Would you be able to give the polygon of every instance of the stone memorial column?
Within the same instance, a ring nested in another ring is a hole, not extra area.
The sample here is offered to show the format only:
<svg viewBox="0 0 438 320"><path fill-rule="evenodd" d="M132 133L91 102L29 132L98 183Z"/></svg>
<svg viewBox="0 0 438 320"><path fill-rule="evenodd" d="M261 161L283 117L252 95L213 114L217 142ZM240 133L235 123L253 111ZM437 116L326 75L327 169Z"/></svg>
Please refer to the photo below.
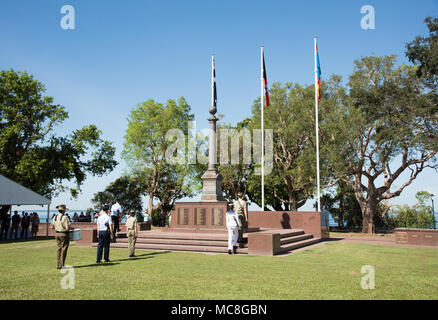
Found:
<svg viewBox="0 0 438 320"><path fill-rule="evenodd" d="M207 171L203 174L202 178L203 182L203 188L201 197L201 201L223 201L226 199L223 198L221 184L223 178L218 171L216 167L217 159L216 127L216 123L219 119L214 116L218 109L214 106L212 106L209 111L211 115L207 120L209 121L209 163Z"/></svg>

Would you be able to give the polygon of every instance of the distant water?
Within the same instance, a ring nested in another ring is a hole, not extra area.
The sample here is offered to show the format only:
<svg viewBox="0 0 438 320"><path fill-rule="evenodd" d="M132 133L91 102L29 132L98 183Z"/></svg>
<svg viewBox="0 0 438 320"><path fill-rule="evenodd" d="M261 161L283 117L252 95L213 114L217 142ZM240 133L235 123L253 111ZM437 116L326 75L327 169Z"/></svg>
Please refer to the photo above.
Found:
<svg viewBox="0 0 438 320"><path fill-rule="evenodd" d="M26 212L37 212L41 222L46 222L47 212L47 210L30 210ZM79 214L78 215L82 212L86 213L86 210L71 210L73 211L68 211L67 214L69 215L70 219L72 219L75 212ZM333 218L330 214L329 217L329 226L332 227L338 227L339 225ZM50 215L49 222L51 222L51 218L53 215L58 213L58 210L50 210ZM436 227L438 230L438 215L436 214L435 213ZM22 212L23 211L19 211L20 216Z"/></svg>
<svg viewBox="0 0 438 320"><path fill-rule="evenodd" d="M40 210L17 210L20 216L22 216L21 215L23 211L26 212L30 213L35 212L37 213L41 223L42 223L46 222L47 214L47 210L43 210L39 209ZM74 213L77 213L79 217L82 211L83 212L85 216L86 212L86 210L70 210L72 211L67 211L67 214L70 218L72 221ZM58 210L54 209L56 210L50 210L49 218L49 222L53 221L52 220L52 217L53 215L58 213ZM13 208L13 212L15 211Z"/></svg>
<svg viewBox="0 0 438 320"><path fill-rule="evenodd" d="M332 227L337 227L339 226L338 222L335 221L331 215L329 215L329 226ZM438 214L435 214L435 228L438 229Z"/></svg>

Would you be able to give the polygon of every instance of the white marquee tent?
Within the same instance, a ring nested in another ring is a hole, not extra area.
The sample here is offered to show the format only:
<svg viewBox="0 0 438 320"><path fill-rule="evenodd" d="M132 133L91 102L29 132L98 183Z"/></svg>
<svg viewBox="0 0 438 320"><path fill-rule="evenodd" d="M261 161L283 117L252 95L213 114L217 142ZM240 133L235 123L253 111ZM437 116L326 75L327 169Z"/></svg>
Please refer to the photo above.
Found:
<svg viewBox="0 0 438 320"><path fill-rule="evenodd" d="M44 197L27 188L26 188L15 182L1 175L0 176L0 205L48 205L48 216L49 218L50 206L51 200Z"/></svg>

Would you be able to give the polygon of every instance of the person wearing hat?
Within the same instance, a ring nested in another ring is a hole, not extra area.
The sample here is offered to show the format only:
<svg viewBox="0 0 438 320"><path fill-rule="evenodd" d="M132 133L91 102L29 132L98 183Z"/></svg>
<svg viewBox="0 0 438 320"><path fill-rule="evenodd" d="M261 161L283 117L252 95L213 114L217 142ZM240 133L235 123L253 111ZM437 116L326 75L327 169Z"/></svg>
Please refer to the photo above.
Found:
<svg viewBox="0 0 438 320"><path fill-rule="evenodd" d="M242 227L239 229L239 233L238 242L242 248L244 242L243 235L244 228L247 226L248 217L247 204L245 200L243 200L243 194L242 192L238 192L237 197L233 204L234 204L234 208L239 218L240 223Z"/></svg>
<svg viewBox="0 0 438 320"><path fill-rule="evenodd" d="M130 254L129 257L135 257L134 252L135 254L135 246L137 235L137 222L136 213L134 210L130 210L130 215L127 219L125 224L127 229L128 245Z"/></svg>
<svg viewBox="0 0 438 320"><path fill-rule="evenodd" d="M100 263L102 258L102 253L104 253L104 258L105 262L109 262L109 254L111 238L112 231L113 225L110 216L108 215L109 209L110 209L108 205L103 205L100 215L97 220L97 227L98 243L97 256L96 263Z"/></svg>
<svg viewBox="0 0 438 320"><path fill-rule="evenodd" d="M60 204L56 208L59 212L52 220L50 227L55 230L55 239L58 247L57 252L57 268L60 269L64 266L68 248L70 240L69 233L71 223L69 217L64 213L68 210L64 204Z"/></svg>
<svg viewBox="0 0 438 320"><path fill-rule="evenodd" d="M240 227L241 229L241 224L239 218L237 214L233 209L233 207L234 207L232 203L228 203L227 207L226 220L226 224L228 231L228 254L232 254L232 250L236 255L237 253L237 243L239 232Z"/></svg>

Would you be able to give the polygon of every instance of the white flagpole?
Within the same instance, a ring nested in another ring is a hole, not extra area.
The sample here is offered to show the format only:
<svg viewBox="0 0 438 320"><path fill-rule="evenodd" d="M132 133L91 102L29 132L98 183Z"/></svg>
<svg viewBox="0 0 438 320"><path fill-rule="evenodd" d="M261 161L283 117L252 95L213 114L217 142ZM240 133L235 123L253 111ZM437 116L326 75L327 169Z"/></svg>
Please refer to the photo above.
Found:
<svg viewBox="0 0 438 320"><path fill-rule="evenodd" d="M318 99L318 85L317 83L318 79L317 60L317 38L315 35L314 39L315 71L315 103L316 125L316 150L317 178L317 194L318 208L318 212L321 212L320 193L320 177L319 156L319 132Z"/></svg>
<svg viewBox="0 0 438 320"><path fill-rule="evenodd" d="M261 167L261 179L262 207L262 211L264 211L264 158L264 88L263 67L264 69L263 62L263 46L261 46L261 123L262 137L261 142L262 146L261 159L262 166Z"/></svg>

